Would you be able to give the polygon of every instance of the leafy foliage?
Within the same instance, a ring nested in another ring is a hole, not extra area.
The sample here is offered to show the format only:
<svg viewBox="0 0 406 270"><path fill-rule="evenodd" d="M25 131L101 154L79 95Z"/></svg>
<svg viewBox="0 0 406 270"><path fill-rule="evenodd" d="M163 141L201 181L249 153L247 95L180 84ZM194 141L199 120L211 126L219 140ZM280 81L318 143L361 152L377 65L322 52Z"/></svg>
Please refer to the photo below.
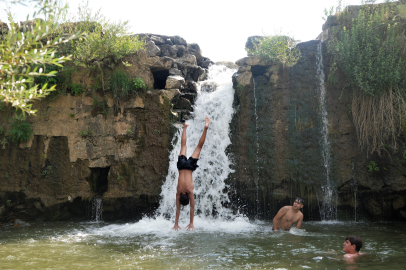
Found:
<svg viewBox="0 0 406 270"><path fill-rule="evenodd" d="M145 83L142 78L136 78L133 80L134 86L135 88L141 90L146 90L147 88L146 84Z"/></svg>
<svg viewBox="0 0 406 270"><path fill-rule="evenodd" d="M62 43L68 42L78 37L79 33L73 33L69 36L64 35L60 30L60 25L54 21L54 15L59 12L58 6L50 1L46 0L32 0L37 3L37 6L40 12L44 14L47 19L46 21L38 19L32 21L28 21L22 24L15 22L9 9L7 13L10 29L2 35L0 46L0 97L4 103L10 103L15 107L29 114L35 114L36 110L32 110L30 102L35 99L43 98L51 91L55 90L55 85L48 88L48 84L44 84L41 88L34 84L34 78L40 76L54 77L57 71L43 72L44 68L39 65L48 65L61 67L63 62L70 60L69 56L56 57L57 46Z"/></svg>
<svg viewBox="0 0 406 270"><path fill-rule="evenodd" d="M105 18L100 12L100 10L93 14L91 10L86 4L79 7L78 13L71 18L65 20L78 21L81 23L74 23L66 24L66 28L72 32L79 31L86 33L86 38L71 42L70 46L75 64L86 67L91 66L99 66L103 64L102 61L106 59L117 61L122 60L124 56L131 54L144 47L145 43L138 36L130 35L128 21L120 22L112 22Z"/></svg>
<svg viewBox="0 0 406 270"><path fill-rule="evenodd" d="M28 141L30 138L30 136L33 132L31 128L31 125L24 121L18 120L15 122L11 123L11 129L7 131L6 135L10 137L11 141L16 143L20 143Z"/></svg>
<svg viewBox="0 0 406 270"><path fill-rule="evenodd" d="M372 96L381 94L382 92L395 87L404 88L406 81L406 67L403 54L404 46L404 41L401 35L404 25L400 24L396 16L391 19L386 19L390 14L389 5L382 5L381 8L364 6L360 11L357 19L353 21L351 27L344 27L339 34L338 39L334 40L334 47L333 54L338 66L347 76L349 86L359 89Z"/></svg>
<svg viewBox="0 0 406 270"><path fill-rule="evenodd" d="M348 10L341 13L338 18L347 21L346 25L337 27L335 32L329 42L328 48L333 60L331 65L329 78L333 78L336 69L342 70L346 76L346 85L353 90L352 97L351 111L359 145L371 153L376 152L380 155L382 151L387 151L386 145L395 150L397 149L398 132L401 128L402 122L406 109L405 93L406 77L405 47L403 33L405 22L397 13L396 4L388 3L377 5L368 5L375 1L369 1L367 5L363 5L359 11L357 18L349 21L350 15Z"/></svg>
<svg viewBox="0 0 406 270"><path fill-rule="evenodd" d="M136 94L136 88L134 83L128 76L125 70L121 69L117 69L115 70L114 70L109 79L110 86L112 93L114 99L122 99L127 97L132 94Z"/></svg>
<svg viewBox="0 0 406 270"><path fill-rule="evenodd" d="M268 60L272 61L276 63L281 63L285 66L290 67L296 64L300 57L302 53L295 47L295 40L291 37L279 35L272 36L265 36L257 39L256 42L253 42L254 48L248 51L253 55L256 55Z"/></svg>

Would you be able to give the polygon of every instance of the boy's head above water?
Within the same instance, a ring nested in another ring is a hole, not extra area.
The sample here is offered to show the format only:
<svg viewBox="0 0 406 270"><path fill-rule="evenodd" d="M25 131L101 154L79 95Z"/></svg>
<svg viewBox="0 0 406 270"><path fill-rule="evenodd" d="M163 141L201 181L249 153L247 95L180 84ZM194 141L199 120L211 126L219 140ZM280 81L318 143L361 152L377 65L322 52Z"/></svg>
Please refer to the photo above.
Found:
<svg viewBox="0 0 406 270"><path fill-rule="evenodd" d="M362 238L358 236L352 235L348 236L347 236L344 243L343 251L347 253L354 253L359 252L362 247L363 243Z"/></svg>
<svg viewBox="0 0 406 270"><path fill-rule="evenodd" d="M300 198L301 197L296 197L296 198L293 204L293 209L297 210L301 210L299 209L303 208L304 204L304 199Z"/></svg>

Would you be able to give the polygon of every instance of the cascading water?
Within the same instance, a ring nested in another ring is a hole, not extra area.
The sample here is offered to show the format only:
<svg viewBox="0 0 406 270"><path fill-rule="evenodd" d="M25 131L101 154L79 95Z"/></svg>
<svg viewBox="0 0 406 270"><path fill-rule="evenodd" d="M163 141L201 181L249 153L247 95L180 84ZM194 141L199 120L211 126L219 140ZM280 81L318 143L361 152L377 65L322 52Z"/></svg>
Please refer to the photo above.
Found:
<svg viewBox="0 0 406 270"><path fill-rule="evenodd" d="M337 217L337 204L336 193L331 180L331 164L330 143L328 139L329 135L329 128L328 116L326 106L326 97L325 80L323 59L322 52L322 42L320 42L317 47L317 76L319 80L320 84L320 108L322 121L321 136L322 151L323 163L325 171L325 180L322 184L322 198L320 210L321 218L323 220L335 220Z"/></svg>
<svg viewBox="0 0 406 270"><path fill-rule="evenodd" d="M229 138L229 125L231 121L233 112L232 104L234 96L231 79L232 75L235 71L222 66L213 65L209 71L209 79L205 81L200 86L199 94L194 106L193 119L186 122L190 124L187 130L187 156L189 157L193 152L198 143L204 128L204 120L206 116L211 120L205 143L201 152L198 163L199 167L193 174L195 202L195 217L201 219L214 219L228 220L234 218L233 212L223 205L229 202L224 181L232 170L230 168L231 162L225 152L226 148L231 142ZM157 211L158 216L174 219L176 209L175 198L178 176L178 171L176 165L181 146L181 142L180 138L183 127L180 126L178 131L174 139L174 147L170 155L169 169L166 181L162 187L160 207ZM181 211L180 218L180 222L188 222L190 206L185 206ZM203 91L204 88L211 89L215 88L215 91Z"/></svg>
<svg viewBox="0 0 406 270"><path fill-rule="evenodd" d="M91 219L96 222L102 221L102 215L103 207L102 198L97 197L93 199L92 204L92 217Z"/></svg>
<svg viewBox="0 0 406 270"><path fill-rule="evenodd" d="M254 103L254 112L255 120L256 148L256 158L257 172L256 179L254 179L254 181L256 185L256 215L255 213L256 218L258 218L259 210L259 174L260 170L259 165L259 143L258 124L257 104L256 89L256 85L255 78L253 78L253 83Z"/></svg>

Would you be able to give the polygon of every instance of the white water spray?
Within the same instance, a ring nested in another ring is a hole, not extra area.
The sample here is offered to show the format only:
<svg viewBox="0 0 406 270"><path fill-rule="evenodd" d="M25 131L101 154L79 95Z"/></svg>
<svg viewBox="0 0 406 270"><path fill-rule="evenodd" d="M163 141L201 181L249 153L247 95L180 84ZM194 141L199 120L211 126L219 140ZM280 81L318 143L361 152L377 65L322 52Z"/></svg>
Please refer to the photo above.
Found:
<svg viewBox="0 0 406 270"><path fill-rule="evenodd" d="M317 47L317 76L319 80L320 84L320 105L322 121L321 137L322 149L322 154L325 171L325 180L322 186L322 204L320 208L321 220L333 220L337 218L336 195L335 190L331 182L331 164L330 143L328 139L329 133L329 127L328 116L326 106L326 97L324 67L323 63L322 50L322 42L320 42Z"/></svg>
<svg viewBox="0 0 406 270"><path fill-rule="evenodd" d="M94 198L92 204L92 220L97 222L102 221L102 213L103 209L102 198Z"/></svg>
<svg viewBox="0 0 406 270"><path fill-rule="evenodd" d="M231 80L232 75L235 71L222 66L213 65L209 71L209 79L201 83L198 92L198 97L195 103L192 120L186 121L190 124L187 130L187 158L192 154L202 134L204 126L204 120L206 116L211 120L205 143L201 152L198 163L199 167L193 174L195 201L195 214L197 218L205 220L214 219L227 220L235 218L231 210L223 206L230 201L225 191L226 185L224 181L232 171L230 168L231 163L225 152L226 148L231 142L229 136L229 125L231 121L233 112L232 104L234 96L234 91ZM181 134L183 127L180 127L174 139L174 148L170 154L169 169L166 181L162 187L160 207L157 211L158 215L174 220L176 209L175 201L178 176L178 171L176 165L180 151L181 143ZM180 222L188 223L190 206L188 205L181 210L180 218ZM203 88L211 89L215 88L215 91L206 92L202 90ZM210 85L210 87L201 87L205 85Z"/></svg>

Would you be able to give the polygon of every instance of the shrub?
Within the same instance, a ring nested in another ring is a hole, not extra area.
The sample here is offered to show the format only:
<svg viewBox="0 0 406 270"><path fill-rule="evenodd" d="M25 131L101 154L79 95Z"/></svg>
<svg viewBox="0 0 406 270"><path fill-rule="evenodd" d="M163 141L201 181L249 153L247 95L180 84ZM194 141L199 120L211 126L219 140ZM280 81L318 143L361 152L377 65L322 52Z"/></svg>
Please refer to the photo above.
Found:
<svg viewBox="0 0 406 270"><path fill-rule="evenodd" d="M337 68L341 69L346 76L347 86L353 88L351 111L359 145L371 153L376 152L381 154L385 144L389 144L393 149L397 150L397 133L401 126L402 117L405 113L406 107L404 96L404 91L406 84L406 65L404 51L404 39L402 35L405 22L400 20L400 16L395 16L392 3L377 5L362 5L357 18L347 25L338 30L336 37L331 39L328 47L333 59L332 67L329 72L333 75Z"/></svg>
<svg viewBox="0 0 406 270"><path fill-rule="evenodd" d="M139 78L135 78L133 81L135 88L141 90L146 90L147 88L146 84L144 83L143 79Z"/></svg>
<svg viewBox="0 0 406 270"><path fill-rule="evenodd" d="M11 129L7 131L6 135L10 137L11 141L16 143L20 143L28 141L30 138L30 136L33 132L29 123L22 121L19 120L11 124Z"/></svg>
<svg viewBox="0 0 406 270"><path fill-rule="evenodd" d="M296 48L295 43L296 41L292 38L287 36L277 35L268 35L257 39L256 42L253 42L254 48L248 51L253 55L256 55L276 63L281 63L285 66L289 67L295 65L301 56L301 52Z"/></svg>
<svg viewBox="0 0 406 270"><path fill-rule="evenodd" d="M136 88L133 82L128 76L125 70L121 69L115 69L109 78L109 82L112 93L114 99L120 99L125 98L132 94L135 94L136 92L135 90Z"/></svg>

